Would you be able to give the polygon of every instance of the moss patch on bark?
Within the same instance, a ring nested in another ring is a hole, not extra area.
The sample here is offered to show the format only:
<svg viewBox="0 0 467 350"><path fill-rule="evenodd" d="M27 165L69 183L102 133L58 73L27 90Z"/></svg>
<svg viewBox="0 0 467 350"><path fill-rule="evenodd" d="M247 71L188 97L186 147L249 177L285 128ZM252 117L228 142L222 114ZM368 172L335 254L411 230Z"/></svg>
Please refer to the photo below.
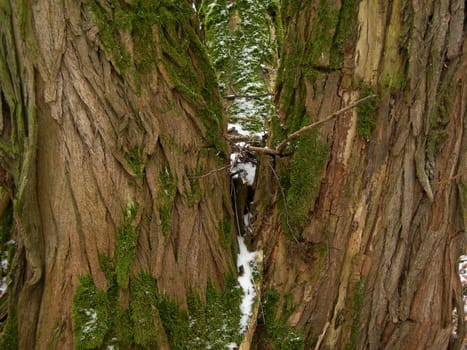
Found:
<svg viewBox="0 0 467 350"><path fill-rule="evenodd" d="M127 288L130 274L131 266L136 255L137 241L139 232L137 227L134 227L133 221L135 219L138 207L134 202L130 202L127 206L124 216L124 220L121 226L117 230L115 248L115 259L117 263L115 268L118 285L123 288Z"/></svg>
<svg viewBox="0 0 467 350"><path fill-rule="evenodd" d="M267 341L270 345L273 345L275 350L303 350L305 346L303 335L301 331L297 329L294 329L286 325L286 321L293 309L293 305L291 305L290 297L284 296L285 300L283 304L282 312L279 314L277 311L277 305L280 299L280 295L278 291L274 289L268 289L264 294L262 306L263 308Z"/></svg>
<svg viewBox="0 0 467 350"><path fill-rule="evenodd" d="M73 304L72 315L73 323L74 345L74 350L95 349L99 349L103 344L105 336L110 328L111 323L110 316L109 301L106 292L97 288L96 287L92 278L89 274L79 277L79 284L73 297Z"/></svg>

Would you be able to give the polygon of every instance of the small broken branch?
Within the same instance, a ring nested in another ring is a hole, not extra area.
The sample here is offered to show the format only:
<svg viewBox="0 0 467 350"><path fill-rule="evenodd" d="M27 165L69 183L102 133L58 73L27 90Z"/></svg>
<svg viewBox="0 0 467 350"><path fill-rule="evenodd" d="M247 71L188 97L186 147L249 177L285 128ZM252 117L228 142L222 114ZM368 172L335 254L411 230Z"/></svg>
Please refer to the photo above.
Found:
<svg viewBox="0 0 467 350"><path fill-rule="evenodd" d="M314 128L315 128L333 119L354 108L360 104L370 99L377 97L376 93L368 96L364 97L341 109L327 116L323 119L303 127L287 136L277 147L273 149L266 147L257 147L246 144L245 148L252 151L265 153L274 156L279 156L284 155L284 151L287 146L289 142L295 139ZM236 138L238 137L229 135L228 139L233 142L237 142L241 141L246 142L253 141L250 137L246 137L242 136L241 140ZM234 95L232 96L239 97L238 95Z"/></svg>
<svg viewBox="0 0 467 350"><path fill-rule="evenodd" d="M224 166L220 168L214 169L202 175L194 176L190 176L189 179L200 179L206 177L207 177L212 174L216 173L229 168L231 167L230 163L229 165Z"/></svg>
<svg viewBox="0 0 467 350"><path fill-rule="evenodd" d="M235 94L227 95L223 96L224 99L230 100L234 100L240 98L248 98L257 99L265 97L274 96L274 94L270 93L265 93L267 94L248 95L239 95Z"/></svg>
<svg viewBox="0 0 467 350"><path fill-rule="evenodd" d="M319 350L320 347L330 325L330 323L331 322L327 321L322 332L319 337L315 347L314 350Z"/></svg>
<svg viewBox="0 0 467 350"><path fill-rule="evenodd" d="M276 149L272 149L267 147L258 147L247 144L246 146L245 144L245 149L252 151L259 152L275 156L282 155Z"/></svg>
<svg viewBox="0 0 467 350"><path fill-rule="evenodd" d="M281 142L276 148L277 154L282 154L285 148L290 141L298 137L312 129L323 124L344 113L354 108L358 105L372 98L378 97L377 95L373 94L362 98L347 106L327 116L323 119L306 126L294 132L286 137L286 139Z"/></svg>

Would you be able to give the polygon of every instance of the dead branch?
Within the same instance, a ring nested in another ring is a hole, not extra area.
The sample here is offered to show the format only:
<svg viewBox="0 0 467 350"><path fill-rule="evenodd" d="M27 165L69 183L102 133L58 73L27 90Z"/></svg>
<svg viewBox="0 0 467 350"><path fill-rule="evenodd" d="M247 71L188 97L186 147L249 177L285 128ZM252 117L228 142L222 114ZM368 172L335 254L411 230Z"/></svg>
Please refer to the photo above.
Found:
<svg viewBox="0 0 467 350"><path fill-rule="evenodd" d="M341 109L327 116L323 119L303 127L287 136L275 149L270 148L266 147L257 147L246 144L245 148L252 151L265 153L270 155L275 156L283 155L285 149L289 142L295 139L314 128L315 128L333 119L354 108L360 104L370 99L377 97L376 93L368 96L364 97ZM253 141L251 137L242 136L240 140L244 142L249 142ZM229 135L228 139L236 143L236 136L231 136Z"/></svg>
<svg viewBox="0 0 467 350"><path fill-rule="evenodd" d="M230 163L229 165L224 166L220 168L214 169L202 175L194 176L190 176L189 179L200 179L206 177L207 177L213 174L229 168L231 167Z"/></svg>
<svg viewBox="0 0 467 350"><path fill-rule="evenodd" d="M265 97L273 96L275 95L271 93L268 93L264 94L259 94L253 95L255 94L249 95L240 95L234 94L222 96L225 99L230 100L234 100L240 98L248 98L257 99Z"/></svg>
<svg viewBox="0 0 467 350"><path fill-rule="evenodd" d="M287 136L286 139L281 142L276 148L277 154L282 154L285 148L290 141L298 137L312 129L323 124L344 113L354 108L360 104L372 98L378 97L377 95L373 94L362 98L347 106L327 116L323 119L319 121L315 122L300 129Z"/></svg>
<svg viewBox="0 0 467 350"><path fill-rule="evenodd" d="M245 149L252 151L259 152L275 156L282 155L276 149L272 149L267 147L258 147L247 144L246 146L245 144Z"/></svg>
<svg viewBox="0 0 467 350"><path fill-rule="evenodd" d="M446 185L453 181L458 179L465 175L467 175L467 169L463 168L465 169L462 169L456 174L451 177L443 179L435 183L437 185Z"/></svg>
<svg viewBox="0 0 467 350"><path fill-rule="evenodd" d="M327 321L322 332L319 337L315 347L314 350L319 350L320 347L326 333L330 325L330 323L331 322Z"/></svg>

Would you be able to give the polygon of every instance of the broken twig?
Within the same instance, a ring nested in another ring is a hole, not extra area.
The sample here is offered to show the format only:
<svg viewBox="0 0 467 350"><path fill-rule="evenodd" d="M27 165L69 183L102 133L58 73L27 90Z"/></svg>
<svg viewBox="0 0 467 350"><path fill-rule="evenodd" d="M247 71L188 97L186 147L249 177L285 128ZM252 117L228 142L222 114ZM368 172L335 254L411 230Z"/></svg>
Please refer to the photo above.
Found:
<svg viewBox="0 0 467 350"><path fill-rule="evenodd" d="M290 141L300 136L310 130L325 123L342 114L354 108L358 105L372 98L378 97L377 95L373 94L362 98L347 106L327 116L323 119L306 126L305 126L289 135L276 147L277 154L282 154L285 148Z"/></svg>

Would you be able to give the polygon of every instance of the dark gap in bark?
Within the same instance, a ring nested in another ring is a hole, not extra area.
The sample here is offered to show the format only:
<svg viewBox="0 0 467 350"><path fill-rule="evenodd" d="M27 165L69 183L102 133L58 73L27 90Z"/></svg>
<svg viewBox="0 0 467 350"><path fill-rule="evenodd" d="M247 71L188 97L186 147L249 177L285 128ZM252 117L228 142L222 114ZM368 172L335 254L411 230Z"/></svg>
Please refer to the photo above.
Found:
<svg viewBox="0 0 467 350"><path fill-rule="evenodd" d="M1 131L0 129L0 137L7 143L9 142L9 138L11 133L11 110L9 105L3 92L3 91L0 90L1 106L1 114L3 121L3 126Z"/></svg>

